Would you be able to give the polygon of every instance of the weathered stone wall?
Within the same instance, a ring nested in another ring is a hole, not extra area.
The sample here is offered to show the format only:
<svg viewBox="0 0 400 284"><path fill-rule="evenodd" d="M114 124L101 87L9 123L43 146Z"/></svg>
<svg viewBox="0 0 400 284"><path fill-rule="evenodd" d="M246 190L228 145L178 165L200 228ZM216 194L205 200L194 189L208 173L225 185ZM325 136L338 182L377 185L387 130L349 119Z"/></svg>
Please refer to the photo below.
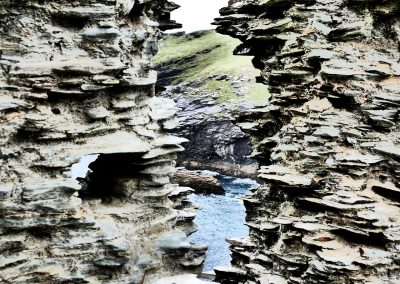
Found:
<svg viewBox="0 0 400 284"><path fill-rule="evenodd" d="M177 161L178 166L183 166L191 170L198 170L205 169L218 172L218 173L231 176L256 178L258 166L255 161L248 158L252 151L250 140L250 136L244 133L229 119L214 120L216 121L199 122L201 123L179 127L176 131L177 135L186 138L190 141L184 144L185 151L179 153Z"/></svg>
<svg viewBox="0 0 400 284"><path fill-rule="evenodd" d="M0 283L143 283L145 275L174 273L200 266L205 247L191 245L182 231L172 230L178 219L181 223L188 216L173 209L174 205L167 197L172 194L180 200L187 191L169 183L169 177L174 173L176 153L183 149L180 145L184 140L165 133L175 126L175 107L171 100L155 97L154 86L157 76L149 67L149 60L157 50L157 41L160 31L178 25L169 20L169 13L178 6L163 0L96 0L74 1L22 0L16 1L0 0L0 216ZM79 183L72 176L71 167L85 155L100 155L90 166L93 172Z"/></svg>
<svg viewBox="0 0 400 284"><path fill-rule="evenodd" d="M242 117L239 125L253 136L256 156L261 165L260 176L268 183L244 201L248 212L248 223L251 239L231 240L235 269L217 269L217 276L225 283L392 283L400 281L400 134L399 130L400 84L400 1L312 0L244 0L230 2L230 6L221 10L222 17L217 20L218 31L241 39L244 43L235 50L238 55L254 55L254 65L262 71L259 80L269 85L272 97L267 108L250 112Z"/></svg>

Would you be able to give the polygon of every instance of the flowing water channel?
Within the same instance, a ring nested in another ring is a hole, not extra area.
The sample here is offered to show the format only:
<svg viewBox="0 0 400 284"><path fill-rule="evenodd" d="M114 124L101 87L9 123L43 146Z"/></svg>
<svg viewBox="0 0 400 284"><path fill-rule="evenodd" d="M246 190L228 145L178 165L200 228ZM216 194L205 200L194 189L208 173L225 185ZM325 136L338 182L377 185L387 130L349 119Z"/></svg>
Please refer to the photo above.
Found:
<svg viewBox="0 0 400 284"><path fill-rule="evenodd" d="M248 236L248 229L245 225L245 209L241 200L236 197L248 194L250 189L259 186L255 181L248 179L241 179L214 174L220 181L226 192L226 195L191 195L190 200L201 208L196 212L197 216L195 220L198 230L190 236L190 240L196 243L202 243L207 244L209 248L204 268L205 272L211 270L217 266L230 266L231 257L230 256L229 245L226 240L233 237L237 237ZM212 29L216 27L211 25L214 18L218 17L220 8L227 6L228 0L173 0L182 7L172 13L172 18L183 25L182 29L169 31L174 32L185 31L186 33L206 29Z"/></svg>
<svg viewBox="0 0 400 284"><path fill-rule="evenodd" d="M214 172L206 171L202 171L206 174L213 175L220 181L221 185L226 191L226 195L218 195L212 194L208 195L200 194L192 194L189 200L199 207L195 220L198 230L189 237L192 242L200 244L208 244L208 249L207 256L204 267L204 271L209 271L218 266L230 266L231 257L230 256L229 245L226 240L233 237L243 237L248 236L248 229L245 223L245 209L242 202L238 197L246 195L252 189L258 187L258 183L250 179L243 179L226 176ZM73 165L71 170L73 178L84 178L89 170L88 166L91 162L95 161L98 155L89 155L82 158L79 163Z"/></svg>
<svg viewBox="0 0 400 284"><path fill-rule="evenodd" d="M242 179L220 175L216 173L205 171L209 174L216 176L225 190L226 195L200 195L194 194L189 197L191 201L200 207L195 220L198 230L190 236L190 240L195 243L208 244L208 249L207 256L204 267L204 271L209 271L218 266L230 266L231 257L230 256L229 245L226 240L233 237L243 237L248 235L248 229L245 225L245 209L241 200L236 198L247 194L249 190L258 186L257 182L249 179ZM210 24L215 17L219 16L218 10L227 5L228 0L173 0L182 7L172 13L172 18L183 25L182 29L174 30L169 32L177 32L181 31L190 32L207 29L211 29L216 28ZM73 178L84 178L88 171L89 164L96 160L98 155L89 155L82 158L79 163L75 164L71 169Z"/></svg>
<svg viewBox="0 0 400 284"><path fill-rule="evenodd" d="M231 257L230 256L229 245L226 240L233 237L243 237L248 236L248 228L245 224L245 209L241 200L237 198L246 194L253 188L258 186L256 181L249 179L242 179L220 175L216 175L225 190L226 195L206 195L194 194L190 196L190 201L201 207L197 212L195 222L199 229L190 236L190 240L196 243L203 243L208 245L208 250L204 270L209 271L218 266L230 266Z"/></svg>

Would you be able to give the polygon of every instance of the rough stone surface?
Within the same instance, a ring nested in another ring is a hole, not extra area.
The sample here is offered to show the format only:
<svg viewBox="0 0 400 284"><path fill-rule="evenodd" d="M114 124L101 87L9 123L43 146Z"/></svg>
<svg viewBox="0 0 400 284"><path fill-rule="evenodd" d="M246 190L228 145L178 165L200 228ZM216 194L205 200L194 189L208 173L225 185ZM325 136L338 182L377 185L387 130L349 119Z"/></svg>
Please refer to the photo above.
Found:
<svg viewBox="0 0 400 284"><path fill-rule="evenodd" d="M256 107L268 97L267 87L260 84L255 84L258 71L252 66L250 58L244 58L235 57L232 53L239 40L218 34L213 30L192 32L188 34L180 33L166 35L160 43L160 51L153 60L155 69L160 72L156 89L161 96L173 99L176 103L178 110L176 122L177 126L173 133L190 141L184 145L185 151L178 153L177 165L193 170L199 170L206 169L216 171L226 175L244 177L257 177L257 163L248 157L251 153L250 136L244 133L234 123L236 115L242 111Z"/></svg>
<svg viewBox="0 0 400 284"><path fill-rule="evenodd" d="M164 0L147 1L143 0L38 1L14 1L2 0L0 4L0 210L0 283L141 283L151 275L168 275L200 270L206 248L188 242L184 233L180 230L179 238L170 238L168 251L156 241L175 232L174 227L194 231L186 226L195 216L175 209L190 191L171 184L168 178L174 174L176 153L184 149L179 145L186 140L168 135L166 130L171 128L170 122L176 111L173 101L155 96L156 73L149 68L149 59L155 54L160 31L177 26L168 16L178 6ZM91 173L77 182L71 171L72 166L86 155L98 155L97 160L90 164Z"/></svg>
<svg viewBox="0 0 400 284"><path fill-rule="evenodd" d="M252 136L255 148L253 155L261 164L260 177L266 180L266 184L244 200L247 211L247 223L250 229L250 241L231 243L234 269L216 269L217 279L223 283L393 283L400 282L399 258L400 254L400 211L399 194L400 176L399 151L400 147L399 122L400 75L399 30L400 1L396 0L389 1L323 0L231 0L227 8L221 9L221 17L216 20L219 32L239 38L243 43L235 49L236 54L254 56L253 64L262 71L259 80L269 85L272 96L266 108L253 110L241 116L238 125Z"/></svg>
<svg viewBox="0 0 400 284"><path fill-rule="evenodd" d="M214 176L206 174L200 171L192 171L180 168L179 167L177 171L172 179L173 182L183 186L189 187L194 189L196 193L201 194L225 194L225 190L221 185L218 179Z"/></svg>
<svg viewBox="0 0 400 284"><path fill-rule="evenodd" d="M250 136L242 131L239 127L234 124L235 118L243 109L250 109L254 107L252 103L237 105L233 108L227 103L218 103L219 96L218 92L212 93L204 91L198 92L198 86L205 81L211 82L216 81L233 82L239 93L240 91L240 84L244 78L236 78L232 76L221 75L219 76L211 76L200 81L202 82L185 82L169 86L159 95L175 100L178 109L177 118L177 126L173 133L181 137L187 138L189 142L185 144L185 151L178 153L178 165L194 170L198 170L205 169L217 171L226 175L255 178L257 175L257 163L248 157L251 153L251 147ZM173 68L172 64L167 67ZM163 70L160 70L162 76Z"/></svg>

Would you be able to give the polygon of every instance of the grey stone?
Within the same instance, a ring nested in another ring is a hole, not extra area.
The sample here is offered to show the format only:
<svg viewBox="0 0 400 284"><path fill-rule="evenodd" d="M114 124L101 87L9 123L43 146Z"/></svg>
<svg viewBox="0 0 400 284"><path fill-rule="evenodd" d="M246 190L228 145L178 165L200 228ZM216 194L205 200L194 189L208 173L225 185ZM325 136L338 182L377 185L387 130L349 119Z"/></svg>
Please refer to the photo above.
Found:
<svg viewBox="0 0 400 284"><path fill-rule="evenodd" d="M92 108L86 111L86 115L92 119L96 120L98 119L102 119L108 117L110 114L111 113L102 106L100 106L98 107Z"/></svg>
<svg viewBox="0 0 400 284"><path fill-rule="evenodd" d="M336 128L332 127L323 127L316 129L316 130L313 134L313 135L322 137L327 138L338 138L340 135L340 130Z"/></svg>
<svg viewBox="0 0 400 284"><path fill-rule="evenodd" d="M174 231L169 232L161 236L157 239L155 241L155 246L161 250L164 251L186 251L190 249L191 245L187 238L186 234L183 232L178 230L174 230Z"/></svg>

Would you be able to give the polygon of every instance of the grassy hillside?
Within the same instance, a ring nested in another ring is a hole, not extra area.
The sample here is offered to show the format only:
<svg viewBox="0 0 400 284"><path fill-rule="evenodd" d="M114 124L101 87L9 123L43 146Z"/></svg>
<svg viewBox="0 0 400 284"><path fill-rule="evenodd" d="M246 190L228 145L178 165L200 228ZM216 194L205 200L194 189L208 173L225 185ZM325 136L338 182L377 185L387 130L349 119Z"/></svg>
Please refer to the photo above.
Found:
<svg viewBox="0 0 400 284"><path fill-rule="evenodd" d="M267 86L260 84L256 84L254 79L260 72L252 67L251 57L237 56L233 55L233 49L241 43L239 41L228 36L221 35L212 30L183 35L168 35L161 43L159 53L154 59L154 64L160 71L160 77L168 77L168 83L173 85L190 82L196 82L196 92L189 92L189 95L195 95L199 92L204 91L221 95L215 103L223 103L228 102L235 104L238 100L242 101L246 101L256 104L264 103L268 95ZM212 79L222 75L227 75L228 79L224 80L218 79L219 80Z"/></svg>

